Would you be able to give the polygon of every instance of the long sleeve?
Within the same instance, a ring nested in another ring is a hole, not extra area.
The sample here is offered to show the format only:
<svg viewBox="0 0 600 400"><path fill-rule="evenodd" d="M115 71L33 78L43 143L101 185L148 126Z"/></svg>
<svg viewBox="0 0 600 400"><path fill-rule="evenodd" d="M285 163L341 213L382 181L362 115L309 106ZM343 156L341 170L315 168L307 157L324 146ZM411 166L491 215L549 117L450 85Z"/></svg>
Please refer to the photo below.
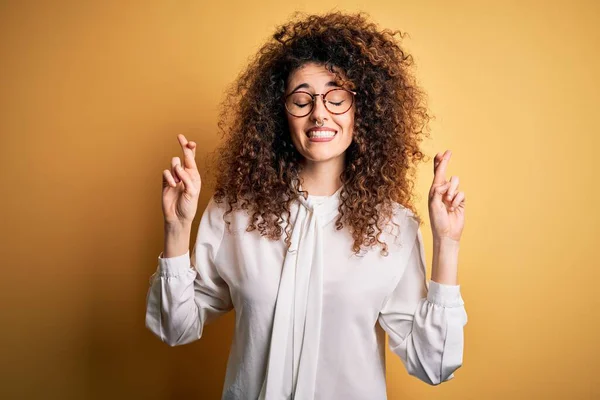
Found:
<svg viewBox="0 0 600 400"><path fill-rule="evenodd" d="M383 329L388 333L390 349L400 357L409 374L431 385L436 385L454 378L454 371L461 367L462 363L464 342L463 329L467 322L467 316L460 290L460 285L451 285L441 284L430 280L428 286L426 278L426 262L421 231L417 228L417 234L406 267L395 288L386 300L380 312L378 320Z"/></svg>
<svg viewBox="0 0 600 400"><path fill-rule="evenodd" d="M201 219L195 244L190 255L189 251L181 256L162 258L162 251L158 257L158 266L156 272L152 275L146 301L146 327L164 342L171 346L186 344L199 339L202 335L203 327L219 316L229 311L233 308L228 286L219 274L215 262L225 229L225 223L222 218L222 212L212 197Z"/></svg>

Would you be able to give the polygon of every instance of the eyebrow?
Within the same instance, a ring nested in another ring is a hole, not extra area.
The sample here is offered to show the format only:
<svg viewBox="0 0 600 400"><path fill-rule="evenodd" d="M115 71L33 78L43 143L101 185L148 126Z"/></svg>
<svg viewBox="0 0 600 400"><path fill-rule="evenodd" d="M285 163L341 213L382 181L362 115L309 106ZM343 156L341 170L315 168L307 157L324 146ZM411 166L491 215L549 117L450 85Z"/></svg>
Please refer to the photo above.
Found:
<svg viewBox="0 0 600 400"><path fill-rule="evenodd" d="M310 85L307 83L302 83L294 88L290 93L292 93L302 88L310 88ZM334 81L328 81L325 86L328 87L332 86L335 87L339 87L339 85Z"/></svg>

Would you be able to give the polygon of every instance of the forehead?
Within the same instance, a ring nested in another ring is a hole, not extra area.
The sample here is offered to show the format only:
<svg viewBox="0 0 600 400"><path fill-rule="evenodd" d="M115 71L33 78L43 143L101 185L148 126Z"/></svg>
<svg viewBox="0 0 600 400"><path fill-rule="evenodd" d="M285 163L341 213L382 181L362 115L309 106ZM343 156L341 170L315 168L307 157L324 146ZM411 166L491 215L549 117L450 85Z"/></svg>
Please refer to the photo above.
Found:
<svg viewBox="0 0 600 400"><path fill-rule="evenodd" d="M312 86L321 86L331 81L336 81L336 74L331 72L323 65L310 62L302 65L302 66L291 72L288 78L288 86L293 86L304 83L307 83ZM336 70L342 79L342 73L338 69L334 68L335 72ZM340 85L343 82L339 81Z"/></svg>

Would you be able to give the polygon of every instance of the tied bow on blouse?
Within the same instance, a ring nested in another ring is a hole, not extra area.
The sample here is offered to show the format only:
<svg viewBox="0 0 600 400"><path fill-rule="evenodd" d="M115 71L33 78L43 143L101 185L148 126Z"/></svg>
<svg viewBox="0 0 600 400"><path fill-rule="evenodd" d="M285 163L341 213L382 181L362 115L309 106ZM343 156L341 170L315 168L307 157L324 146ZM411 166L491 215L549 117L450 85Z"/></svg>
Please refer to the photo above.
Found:
<svg viewBox="0 0 600 400"><path fill-rule="evenodd" d="M278 289L266 376L258 400L308 400L314 397L321 328L323 284L323 238L322 227L337 216L340 202L339 198L342 186L332 196L312 196L307 199L300 195L291 210L296 217L291 236L291 246L285 256L281 278Z"/></svg>

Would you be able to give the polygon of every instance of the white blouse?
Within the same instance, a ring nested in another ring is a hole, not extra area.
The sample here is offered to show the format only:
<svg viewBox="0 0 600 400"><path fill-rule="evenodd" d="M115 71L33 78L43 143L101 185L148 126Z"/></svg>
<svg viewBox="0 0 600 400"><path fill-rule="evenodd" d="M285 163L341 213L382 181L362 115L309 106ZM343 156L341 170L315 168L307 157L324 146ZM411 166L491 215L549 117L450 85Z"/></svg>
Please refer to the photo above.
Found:
<svg viewBox="0 0 600 400"><path fill-rule="evenodd" d="M463 328L468 321L459 285L445 285L426 279L426 264L421 231L410 210L396 203L393 218L400 227L400 236L396 238L398 228L390 223L381 238L388 244L388 256L382 256L378 245L356 256L351 249L353 239L346 226L338 232L334 224L340 202L341 188L332 196L298 196L291 209L292 245L288 252L284 244L285 233L277 242L263 237L257 231L245 232L250 218L245 211L237 210L225 216L231 223L231 233L222 218L227 206L211 199L201 218L197 238L191 253L169 258L158 257L158 268L151 278L147 298L146 327L171 347L188 343L201 338L204 326L223 314L235 308L235 331L228 362L222 399L297 400L322 399L386 399L385 368L385 331L389 336L389 348L399 356L409 374L433 386L454 378L454 372L463 364Z"/></svg>

